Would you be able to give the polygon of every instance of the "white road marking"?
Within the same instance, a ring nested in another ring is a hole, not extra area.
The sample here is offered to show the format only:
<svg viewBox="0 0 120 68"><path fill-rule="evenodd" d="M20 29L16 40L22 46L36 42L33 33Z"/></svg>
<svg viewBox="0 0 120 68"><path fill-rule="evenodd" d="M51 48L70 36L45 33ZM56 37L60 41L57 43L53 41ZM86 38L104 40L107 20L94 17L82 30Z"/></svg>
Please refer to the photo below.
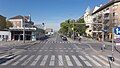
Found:
<svg viewBox="0 0 120 68"><path fill-rule="evenodd" d="M107 66L109 66L109 64L101 59L94 55L93 56L94 58L102 63Z"/></svg>
<svg viewBox="0 0 120 68"><path fill-rule="evenodd" d="M79 50L76 50L76 52L79 52Z"/></svg>
<svg viewBox="0 0 120 68"><path fill-rule="evenodd" d="M58 59L59 66L63 66L64 64L63 65L63 60L62 55L58 55L58 57L59 61Z"/></svg>
<svg viewBox="0 0 120 68"><path fill-rule="evenodd" d="M86 60L83 56L79 56L81 60L83 60L86 65L89 66L93 66L87 61Z"/></svg>
<svg viewBox="0 0 120 68"><path fill-rule="evenodd" d="M66 49L65 47L64 49Z"/></svg>
<svg viewBox="0 0 120 68"><path fill-rule="evenodd" d="M70 51L73 52L73 50Z"/></svg>
<svg viewBox="0 0 120 68"><path fill-rule="evenodd" d="M104 56L100 55L98 56L107 61L108 61L108 58ZM119 64L115 62L113 62L114 65L119 66L120 66L120 64Z"/></svg>
<svg viewBox="0 0 120 68"><path fill-rule="evenodd" d="M82 59L80 60L84 60L82 61L86 60L83 56L78 56Z"/></svg>
<svg viewBox="0 0 120 68"><path fill-rule="evenodd" d="M50 50L48 51L52 51L54 50Z"/></svg>
<svg viewBox="0 0 120 68"><path fill-rule="evenodd" d="M43 50L46 51L48 50Z"/></svg>
<svg viewBox="0 0 120 68"><path fill-rule="evenodd" d="M45 55L40 65L41 66L45 66L46 60L47 62L48 55Z"/></svg>
<svg viewBox="0 0 120 68"><path fill-rule="evenodd" d="M72 55L73 58L77 65L78 66L83 66L76 56Z"/></svg>
<svg viewBox="0 0 120 68"><path fill-rule="evenodd" d="M31 56L21 64L23 66L29 63L29 61L36 55L33 55Z"/></svg>
<svg viewBox="0 0 120 68"><path fill-rule="evenodd" d="M72 62L71 61L69 56L67 55L65 55L65 56L68 66L73 66Z"/></svg>
<svg viewBox="0 0 120 68"><path fill-rule="evenodd" d="M70 49L72 48L67 48Z"/></svg>
<svg viewBox="0 0 120 68"><path fill-rule="evenodd" d="M68 50L65 51L68 52Z"/></svg>
<svg viewBox="0 0 120 68"><path fill-rule="evenodd" d="M58 52L58 50L54 50L57 52Z"/></svg>
<svg viewBox="0 0 120 68"><path fill-rule="evenodd" d="M55 55L52 55L51 58L49 66L54 66L55 62Z"/></svg>
<svg viewBox="0 0 120 68"><path fill-rule="evenodd" d="M63 52L63 50L60 50L60 52Z"/></svg>
<svg viewBox="0 0 120 68"><path fill-rule="evenodd" d="M88 66L92 66L88 61L84 61L84 63Z"/></svg>
<svg viewBox="0 0 120 68"><path fill-rule="evenodd" d="M35 66L37 62L38 62L41 57L41 55L37 55L39 56L32 62L31 66Z"/></svg>
<svg viewBox="0 0 120 68"><path fill-rule="evenodd" d="M42 50L39 50L40 53Z"/></svg>
<svg viewBox="0 0 120 68"><path fill-rule="evenodd" d="M85 57L87 58L96 65L99 66L103 66L100 64L96 61L90 57L88 56Z"/></svg>
<svg viewBox="0 0 120 68"><path fill-rule="evenodd" d="M26 55L24 56L17 61L12 64L14 67L16 65L26 58L27 58L28 55Z"/></svg>
<svg viewBox="0 0 120 68"><path fill-rule="evenodd" d="M15 57L15 58L8 61L0 65L8 65L9 64L20 57L22 55L19 55Z"/></svg>

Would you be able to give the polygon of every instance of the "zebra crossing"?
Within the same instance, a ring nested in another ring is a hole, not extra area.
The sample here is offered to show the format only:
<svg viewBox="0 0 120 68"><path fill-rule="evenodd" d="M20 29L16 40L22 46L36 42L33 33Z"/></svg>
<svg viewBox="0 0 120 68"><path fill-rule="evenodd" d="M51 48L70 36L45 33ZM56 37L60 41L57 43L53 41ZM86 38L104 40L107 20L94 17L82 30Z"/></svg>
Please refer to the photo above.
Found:
<svg viewBox="0 0 120 68"><path fill-rule="evenodd" d="M63 43L68 44L66 43L70 43L72 42L64 41L40 41L40 43L61 43L61 44Z"/></svg>
<svg viewBox="0 0 120 68"><path fill-rule="evenodd" d="M0 65L1 66L7 66L5 65L15 66L19 65L24 66L28 65L31 66L37 66L35 65L44 66L62 66L66 65L72 67L72 66L76 66L76 64L79 68L80 67L86 66L91 67L95 65L96 66L102 67L103 66L109 66L109 64L107 59L108 58L102 55L83 55L85 56L81 55L18 55L12 59L5 62L1 64ZM120 67L120 63L116 62L113 62L113 65L116 66Z"/></svg>

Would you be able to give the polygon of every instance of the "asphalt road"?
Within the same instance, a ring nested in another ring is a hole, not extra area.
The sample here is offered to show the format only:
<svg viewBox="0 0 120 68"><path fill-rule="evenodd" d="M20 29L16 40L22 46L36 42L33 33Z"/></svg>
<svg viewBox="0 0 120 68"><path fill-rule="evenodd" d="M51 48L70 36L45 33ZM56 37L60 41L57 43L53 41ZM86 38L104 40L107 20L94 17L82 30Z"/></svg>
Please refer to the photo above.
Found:
<svg viewBox="0 0 120 68"><path fill-rule="evenodd" d="M27 48L24 48L24 46L22 46L21 51L21 52L17 54L10 59L3 59L1 60L5 60L7 61L1 62L0 67L1 68L110 68L108 61L107 56L104 55L100 53L96 53L96 51L97 49L101 49L96 45L100 45L97 43L86 43L76 44L68 41L64 41L60 38L58 34L54 34L56 35L52 36L46 40L42 41L41 41L37 44L35 44ZM117 60L113 63L112 68L120 68L120 61L118 60ZM85 40L82 42L90 42L86 40ZM97 48L95 51L94 52L94 48ZM101 50L97 50L99 51ZM23 51L22 49L23 48Z"/></svg>

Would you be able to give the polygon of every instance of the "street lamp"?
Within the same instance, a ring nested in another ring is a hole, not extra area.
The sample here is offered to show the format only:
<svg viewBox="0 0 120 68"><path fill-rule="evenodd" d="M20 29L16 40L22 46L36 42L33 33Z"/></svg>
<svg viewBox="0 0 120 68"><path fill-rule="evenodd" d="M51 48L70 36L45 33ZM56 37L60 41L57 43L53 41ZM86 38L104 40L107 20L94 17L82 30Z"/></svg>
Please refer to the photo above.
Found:
<svg viewBox="0 0 120 68"><path fill-rule="evenodd" d="M23 43L25 43L25 16L23 16Z"/></svg>

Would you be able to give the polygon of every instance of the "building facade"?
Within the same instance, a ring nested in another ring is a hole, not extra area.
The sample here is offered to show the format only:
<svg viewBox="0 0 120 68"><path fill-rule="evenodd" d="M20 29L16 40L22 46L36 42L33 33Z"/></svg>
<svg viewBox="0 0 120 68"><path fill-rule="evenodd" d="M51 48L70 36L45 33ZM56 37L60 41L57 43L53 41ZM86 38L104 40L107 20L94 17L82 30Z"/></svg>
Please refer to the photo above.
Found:
<svg viewBox="0 0 120 68"><path fill-rule="evenodd" d="M35 35L32 35L36 33L34 33L36 30L37 29L33 27L34 23L31 21L31 17L29 16L23 16L19 15L8 19L13 25L13 27L11 27L10 26L9 31L11 31L11 39L14 40L23 40L23 34L24 36L23 31L24 29L25 31L25 40L31 40L36 38ZM33 36L34 36L34 37L33 38Z"/></svg>
<svg viewBox="0 0 120 68"><path fill-rule="evenodd" d="M92 9L91 11L90 7L88 7L85 12L84 16L84 20L87 28L85 32L86 32L87 36L93 37L92 34L93 29L92 28L92 22L93 24L92 15Z"/></svg>
<svg viewBox="0 0 120 68"><path fill-rule="evenodd" d="M99 8L99 9L92 13L93 17L94 15L93 22L95 23L97 23L93 25L93 36L96 37L101 36L101 34L103 39L104 37L104 40L111 41L112 37L112 28L117 27L115 26L120 26L120 14L119 16L120 12L120 0L110 0L109 2Z"/></svg>

